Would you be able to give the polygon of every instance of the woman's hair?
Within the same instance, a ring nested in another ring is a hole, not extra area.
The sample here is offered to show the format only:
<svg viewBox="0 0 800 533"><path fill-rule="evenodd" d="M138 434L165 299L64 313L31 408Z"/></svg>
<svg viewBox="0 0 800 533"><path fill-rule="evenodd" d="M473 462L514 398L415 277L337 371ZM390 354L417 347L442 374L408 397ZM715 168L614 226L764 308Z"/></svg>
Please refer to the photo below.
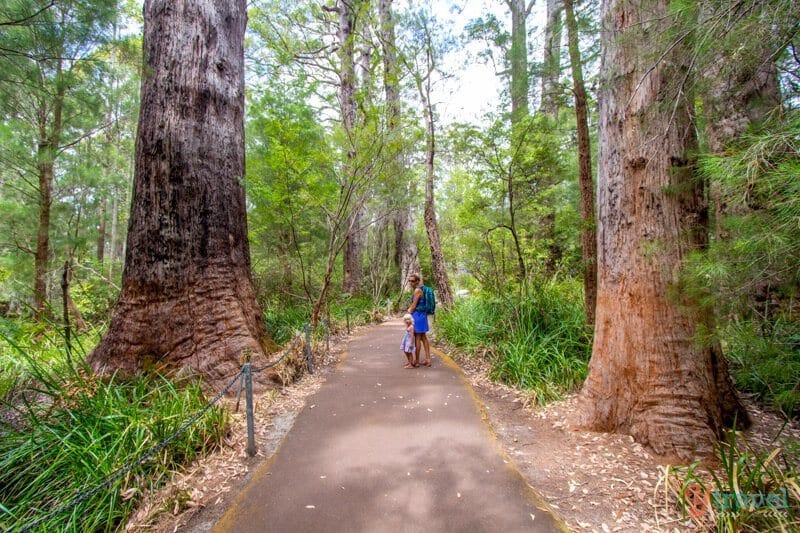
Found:
<svg viewBox="0 0 800 533"><path fill-rule="evenodd" d="M421 277L419 273L411 273L409 276L409 278L414 278L415 281L420 281L421 279Z"/></svg>
<svg viewBox="0 0 800 533"><path fill-rule="evenodd" d="M403 316L403 320L407 322L409 321L413 321L413 317L411 314L407 313Z"/></svg>

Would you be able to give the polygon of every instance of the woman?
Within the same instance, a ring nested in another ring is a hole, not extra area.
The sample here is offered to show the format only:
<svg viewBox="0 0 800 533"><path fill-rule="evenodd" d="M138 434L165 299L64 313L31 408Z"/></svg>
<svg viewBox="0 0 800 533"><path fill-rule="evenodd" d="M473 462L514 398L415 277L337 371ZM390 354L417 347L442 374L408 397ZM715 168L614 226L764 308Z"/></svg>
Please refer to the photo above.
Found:
<svg viewBox="0 0 800 533"><path fill-rule="evenodd" d="M429 342L427 336L429 329L426 311L417 311L418 307L424 309L425 305L424 293L422 289L421 278L419 274L415 273L410 275L408 279L409 283L413 289L411 306L407 310L413 317L415 341L415 355L414 366L419 366L420 353L423 345L425 349L425 360L421 364L430 368L431 362Z"/></svg>

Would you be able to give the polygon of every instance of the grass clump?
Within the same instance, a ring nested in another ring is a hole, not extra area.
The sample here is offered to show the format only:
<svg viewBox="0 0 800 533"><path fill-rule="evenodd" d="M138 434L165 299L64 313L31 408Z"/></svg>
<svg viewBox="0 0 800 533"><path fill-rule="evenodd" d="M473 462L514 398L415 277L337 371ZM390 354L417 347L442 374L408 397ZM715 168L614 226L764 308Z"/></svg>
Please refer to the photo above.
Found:
<svg viewBox="0 0 800 533"><path fill-rule="evenodd" d="M591 336L585 324L581 283L570 280L562 281L554 280L531 285L519 295L509 298L479 295L457 302L453 310L437 316L437 332L450 343L475 354L482 354L490 359L492 366L491 376L495 379L530 392L535 400L541 404L561 398L563 393L577 387L586 378L591 350Z"/></svg>
<svg viewBox="0 0 800 533"><path fill-rule="evenodd" d="M717 451L718 467L703 470L697 462L687 467L667 467L665 478L666 495L675 498L684 519L695 528L722 532L759 531L797 531L800 527L800 489L797 466L797 456L778 447L769 451L755 449L733 431L729 431L719 443Z"/></svg>
<svg viewBox="0 0 800 533"><path fill-rule="evenodd" d="M186 421L207 404L199 383L193 383L181 388L167 379L157 376L141 376L129 382L103 382L90 378L85 370L46 370L29 360L37 384L23 392L14 409L7 403L5 420L0 421L0 530L17 530L27 528L60 507L72 501L77 495L95 488L119 470L135 463L145 453L171 435ZM228 412L215 405L206 414L157 453L105 488L34 528L43 531L112 531L125 521L145 492L163 484L173 470L220 444L226 430Z"/></svg>

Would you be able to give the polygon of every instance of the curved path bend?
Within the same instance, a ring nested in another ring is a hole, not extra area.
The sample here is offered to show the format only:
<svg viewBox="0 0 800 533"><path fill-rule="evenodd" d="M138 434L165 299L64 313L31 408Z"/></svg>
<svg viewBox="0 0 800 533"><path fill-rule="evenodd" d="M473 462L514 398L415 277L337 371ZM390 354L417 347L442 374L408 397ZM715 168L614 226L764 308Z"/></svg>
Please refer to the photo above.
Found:
<svg viewBox="0 0 800 533"><path fill-rule="evenodd" d="M216 532L362 532L467 531L503 532L566 531L562 523L549 512L506 457L484 419L480 405L461 371L444 354L434 353L433 368L404 369L405 358L399 348L404 326L397 319L367 330L351 340L342 363L308 402L273 458L263 464L212 530Z"/></svg>

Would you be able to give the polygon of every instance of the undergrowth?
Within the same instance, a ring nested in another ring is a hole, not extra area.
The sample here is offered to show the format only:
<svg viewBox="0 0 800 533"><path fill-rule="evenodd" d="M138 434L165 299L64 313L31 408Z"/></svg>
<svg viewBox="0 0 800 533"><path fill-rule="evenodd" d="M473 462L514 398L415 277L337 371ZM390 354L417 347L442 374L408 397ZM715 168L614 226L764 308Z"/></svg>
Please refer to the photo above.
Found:
<svg viewBox="0 0 800 533"><path fill-rule="evenodd" d="M82 494L104 483L110 475L133 464L145 453L168 437L206 405L207 401L198 382L180 386L157 375L139 376L127 382L97 380L81 362L86 354L77 349L71 364L55 351L40 359L44 350L29 352L12 338L3 336L7 347L4 357L11 361L10 350L16 350L17 379L0 404L0 530L15 531L25 529ZM124 522L146 492L163 484L174 470L219 445L227 428L228 411L214 405L201 418L162 449L112 483L36 527L35 531L113 531ZM41 344L48 346L58 344L54 337Z"/></svg>
<svg viewBox="0 0 800 533"><path fill-rule="evenodd" d="M591 351L591 338L585 324L582 289L579 282L567 280L541 282L528 287L519 296L503 298L481 294L457 301L452 311L437 313L436 332L448 342L472 354L487 358L492 366L491 376L496 380L527 390L540 405L561 398L563 393L574 389L581 384L587 375L589 358Z"/></svg>
<svg viewBox="0 0 800 533"><path fill-rule="evenodd" d="M264 306L266 310L264 314L268 332L273 341L281 345L291 341L295 335L303 331L304 325L310 321L311 315L311 307L305 304L284 304L276 302ZM378 309L374 308L373 301L370 297L346 297L331 303L329 307L329 312L324 314L322 318L326 324L330 321L330 332L346 331L348 320L351 328L361 325L372 323L385 315L385 307ZM321 323L315 333L319 335L323 333L326 325Z"/></svg>

